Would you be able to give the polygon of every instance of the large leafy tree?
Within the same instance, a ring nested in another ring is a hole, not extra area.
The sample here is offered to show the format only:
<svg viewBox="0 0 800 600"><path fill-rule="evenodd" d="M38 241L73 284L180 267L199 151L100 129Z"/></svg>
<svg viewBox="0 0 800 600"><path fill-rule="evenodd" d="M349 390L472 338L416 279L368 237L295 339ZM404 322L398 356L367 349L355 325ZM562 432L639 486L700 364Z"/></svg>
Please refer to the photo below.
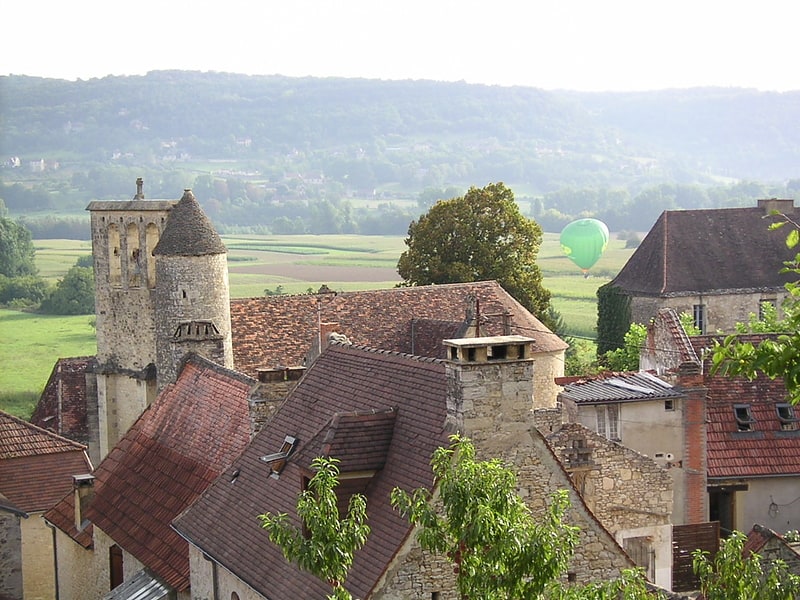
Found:
<svg viewBox="0 0 800 600"><path fill-rule="evenodd" d="M418 541L423 549L446 557L453 565L460 597L488 600L509 600L549 598L568 599L650 599L642 575L637 571L626 572L623 580L595 585L564 588L557 579L565 572L578 540L578 528L566 524L562 519L570 503L563 489L552 496L546 515L536 518L517 493L517 481L514 472L498 460L481 461L476 459L474 446L468 438L453 435L450 447L436 449L431 462L436 484L436 492L421 487L411 492L396 488L391 495L391 504L419 528Z"/></svg>
<svg viewBox="0 0 800 600"><path fill-rule="evenodd" d="M93 314L95 310L95 288L92 268L76 266L71 267L62 279L58 281L55 288L49 296L43 300L40 311L47 314L72 315Z"/></svg>
<svg viewBox="0 0 800 600"><path fill-rule="evenodd" d="M513 192L502 183L492 183L483 188L470 188L464 196L436 202L426 214L410 224L405 242L407 250L402 253L398 263L398 271L405 285L424 285L496 280L517 300L541 320L549 325L550 292L542 286L542 275L536 260L542 240L542 230L538 224L522 215L515 201Z"/></svg>
<svg viewBox="0 0 800 600"><path fill-rule="evenodd" d="M355 552L363 546L370 532L370 528L366 522L366 498L359 493L350 497L347 514L340 519L336 490L339 480L338 460L334 458L318 457L312 461L312 468L317 472L297 500L297 513L305 529L292 526L286 513L276 514L266 513L259 516L263 526L269 533L270 540L281 548L286 559L331 585L332 594L328 596L328 600L351 600L352 596L343 585L353 561Z"/></svg>
<svg viewBox="0 0 800 600"><path fill-rule="evenodd" d="M0 216L0 274L10 278L31 275L36 275L37 271L34 260L35 251L30 232L25 226L6 217Z"/></svg>

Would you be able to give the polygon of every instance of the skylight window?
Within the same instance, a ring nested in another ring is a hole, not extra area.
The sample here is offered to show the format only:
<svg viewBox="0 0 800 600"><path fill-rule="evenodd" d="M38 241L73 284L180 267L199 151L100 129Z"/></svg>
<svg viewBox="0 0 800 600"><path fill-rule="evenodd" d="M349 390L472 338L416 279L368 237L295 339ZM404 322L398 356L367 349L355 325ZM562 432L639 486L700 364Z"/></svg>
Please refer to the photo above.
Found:
<svg viewBox="0 0 800 600"><path fill-rule="evenodd" d="M737 423L738 431L750 431L753 429L753 425L756 421L752 416L750 404L738 404L734 406L735 419Z"/></svg>
<svg viewBox="0 0 800 600"><path fill-rule="evenodd" d="M260 460L270 465L270 476L277 479L285 466L289 456L291 455L295 448L297 441L295 437L287 435L279 452L260 457Z"/></svg>
<svg viewBox="0 0 800 600"><path fill-rule="evenodd" d="M781 425L781 429L785 431L794 431L798 430L800 420L797 416L794 408L791 404L785 403L780 403L776 405L777 414Z"/></svg>

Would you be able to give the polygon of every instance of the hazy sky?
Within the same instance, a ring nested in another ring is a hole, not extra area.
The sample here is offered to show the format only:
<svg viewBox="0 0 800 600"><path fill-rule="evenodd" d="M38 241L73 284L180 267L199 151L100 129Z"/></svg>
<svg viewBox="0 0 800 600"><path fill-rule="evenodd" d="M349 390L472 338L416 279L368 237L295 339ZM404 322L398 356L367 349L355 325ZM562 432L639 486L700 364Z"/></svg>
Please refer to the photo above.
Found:
<svg viewBox="0 0 800 600"><path fill-rule="evenodd" d="M72 79L146 73L151 70L174 69L296 76L334 76L385 79L425 79L577 90L635 90L703 86L732 86L774 90L800 90L800 28L792 0L480 0L224 0L212 3L206 0L72 0L14 0L3 3L0 36L0 72Z"/></svg>

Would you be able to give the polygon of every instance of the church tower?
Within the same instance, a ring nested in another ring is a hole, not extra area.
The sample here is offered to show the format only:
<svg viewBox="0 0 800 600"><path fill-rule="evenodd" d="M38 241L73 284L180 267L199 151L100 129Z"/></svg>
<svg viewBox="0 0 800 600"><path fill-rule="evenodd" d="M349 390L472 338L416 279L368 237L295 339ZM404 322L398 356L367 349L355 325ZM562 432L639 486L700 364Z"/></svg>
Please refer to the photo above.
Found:
<svg viewBox="0 0 800 600"><path fill-rule="evenodd" d="M137 193L130 201L94 201L86 208L90 212L95 289L97 354L95 402L86 403L90 434L90 454L95 465L104 457L156 396L155 362L156 358L155 311L156 265L152 254L166 225L168 216L176 201L158 200L144 200L143 183L140 177L137 181Z"/></svg>
<svg viewBox="0 0 800 600"><path fill-rule="evenodd" d="M190 191L186 189L181 200L145 200L140 177L135 197L128 201L98 201L89 203L96 295L97 364L87 394L87 420L89 424L89 454L95 465L108 453L165 386L175 381L183 358L191 351L228 368L233 368L230 316L230 301L226 249L219 236Z"/></svg>
<svg viewBox="0 0 800 600"><path fill-rule="evenodd" d="M191 351L227 368L233 368L233 359L230 317L230 300L227 263L227 249L208 218L202 210L191 191L187 189L181 199L171 211L159 241L153 251L155 262L155 321L157 386L159 391L176 380L183 358Z"/></svg>

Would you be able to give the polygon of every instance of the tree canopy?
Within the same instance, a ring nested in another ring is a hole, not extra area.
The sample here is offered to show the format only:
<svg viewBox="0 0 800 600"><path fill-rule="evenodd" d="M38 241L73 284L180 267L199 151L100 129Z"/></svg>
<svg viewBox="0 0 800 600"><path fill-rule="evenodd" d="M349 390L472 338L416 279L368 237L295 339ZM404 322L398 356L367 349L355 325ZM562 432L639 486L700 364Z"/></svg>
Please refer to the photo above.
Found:
<svg viewBox="0 0 800 600"><path fill-rule="evenodd" d="M63 278L57 282L55 289L43 300L40 311L47 314L70 315L93 314L95 310L95 290L93 274L93 268L76 266L70 268Z"/></svg>
<svg viewBox="0 0 800 600"><path fill-rule="evenodd" d="M9 277L16 277L32 275L36 275L37 271L34 260L35 251L30 232L26 227L9 218L0 216L0 274Z"/></svg>
<svg viewBox="0 0 800 600"><path fill-rule="evenodd" d="M515 201L513 192L502 183L492 183L483 188L471 187L464 196L440 201L433 205L428 212L410 224L405 242L407 250L403 252L398 262L398 271L405 285L423 285L495 280L518 301L541 320L547 323L550 304L550 292L542 286L542 275L536 261L542 238L542 231L538 224L522 215Z"/></svg>

